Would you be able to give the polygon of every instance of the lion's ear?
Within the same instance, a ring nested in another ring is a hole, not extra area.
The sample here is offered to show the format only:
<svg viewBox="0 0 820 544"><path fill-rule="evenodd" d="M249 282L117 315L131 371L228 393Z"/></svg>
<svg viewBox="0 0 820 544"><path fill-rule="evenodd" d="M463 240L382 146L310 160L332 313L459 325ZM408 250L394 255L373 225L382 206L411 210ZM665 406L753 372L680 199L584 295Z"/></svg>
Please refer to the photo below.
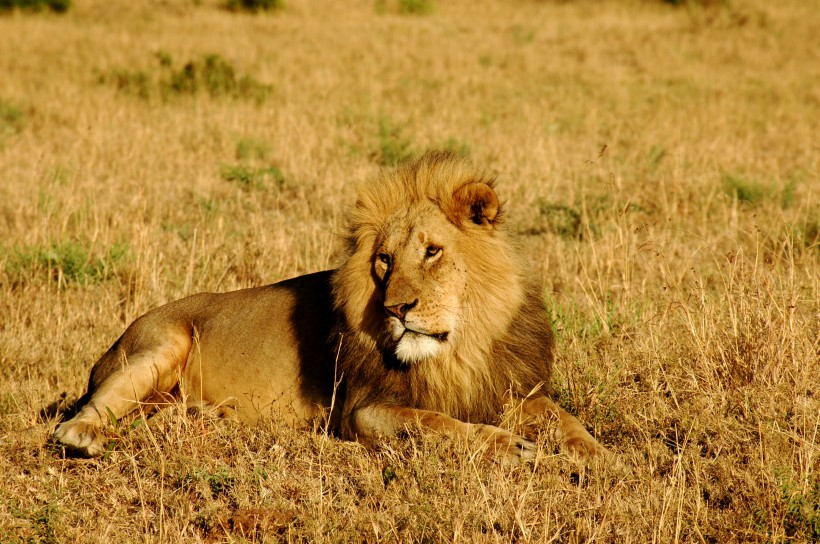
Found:
<svg viewBox="0 0 820 544"><path fill-rule="evenodd" d="M492 229L496 220L499 216L500 206L498 198L490 185L480 182L472 182L458 189L453 195L456 217L452 218L461 223L467 221L486 228Z"/></svg>

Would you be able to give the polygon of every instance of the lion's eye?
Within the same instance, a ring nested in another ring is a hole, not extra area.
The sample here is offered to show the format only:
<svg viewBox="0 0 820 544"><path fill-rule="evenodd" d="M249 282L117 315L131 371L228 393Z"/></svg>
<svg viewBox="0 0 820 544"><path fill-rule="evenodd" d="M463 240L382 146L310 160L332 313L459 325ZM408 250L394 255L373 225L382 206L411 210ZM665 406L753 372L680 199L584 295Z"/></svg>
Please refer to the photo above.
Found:
<svg viewBox="0 0 820 544"><path fill-rule="evenodd" d="M389 266L391 261L390 255L386 253L378 253L377 257L379 261L387 266Z"/></svg>
<svg viewBox="0 0 820 544"><path fill-rule="evenodd" d="M425 258L430 258L434 257L440 253L442 249L440 247L434 246L431 245L426 248Z"/></svg>

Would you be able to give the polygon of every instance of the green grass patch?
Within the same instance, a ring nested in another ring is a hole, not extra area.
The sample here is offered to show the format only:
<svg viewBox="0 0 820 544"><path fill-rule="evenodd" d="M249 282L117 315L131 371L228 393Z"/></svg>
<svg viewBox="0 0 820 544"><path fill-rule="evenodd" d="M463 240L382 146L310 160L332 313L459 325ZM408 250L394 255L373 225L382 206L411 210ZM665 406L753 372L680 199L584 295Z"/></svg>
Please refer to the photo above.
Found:
<svg viewBox="0 0 820 544"><path fill-rule="evenodd" d="M789 226L786 233L789 238L791 238L795 247L809 249L820 250L820 209L814 209L808 218L799 221Z"/></svg>
<svg viewBox="0 0 820 544"><path fill-rule="evenodd" d="M384 13L390 11L396 12L401 14L416 15L425 15L433 12L435 8L435 4L433 0L397 0L393 1L383 0L376 0L375 5L375 11L378 13Z"/></svg>
<svg viewBox="0 0 820 544"><path fill-rule="evenodd" d="M217 54L207 54L179 65L175 64L171 56L163 51L155 54L159 66L151 71L141 70L115 69L98 75L98 79L101 84L111 85L123 92L146 100L154 98L167 99L178 96L208 95L213 98L224 97L251 100L262 103L273 90L273 86L261 82L249 75L240 75L234 65Z"/></svg>
<svg viewBox="0 0 820 544"><path fill-rule="evenodd" d="M111 85L121 92L144 99L149 99L157 87L157 83L153 79L150 74L144 71L136 70L115 69L98 76L98 81L102 84Z"/></svg>
<svg viewBox="0 0 820 544"><path fill-rule="evenodd" d="M581 240L583 233L582 226L583 228L582 216L579 210L566 204L541 201L538 205L539 214L543 220L544 230L563 238Z"/></svg>
<svg viewBox="0 0 820 544"><path fill-rule="evenodd" d="M432 0L398 0L398 9L400 13L407 14L422 15L431 13L434 9L435 5Z"/></svg>
<svg viewBox="0 0 820 544"><path fill-rule="evenodd" d="M538 235L549 234L570 240L585 241L592 235L600 234L599 221L603 221L611 206L606 197L589 197L586 203L578 202L572 204L550 201L542 198L537 201L537 213L519 226L517 230L521 234L537 236Z"/></svg>
<svg viewBox="0 0 820 544"><path fill-rule="evenodd" d="M200 195L196 195L195 198L197 204L206 221L210 221L219 215L222 210L221 201L215 198Z"/></svg>
<svg viewBox="0 0 820 544"><path fill-rule="evenodd" d="M205 483L209 489L213 498L230 493L236 483L236 479L231 473L229 467L217 467L212 469L204 467L197 467L176 476L176 483L177 487L185 489L196 488L198 483Z"/></svg>
<svg viewBox="0 0 820 544"><path fill-rule="evenodd" d="M0 98L0 136L10 136L22 131L25 125L25 116L21 108Z"/></svg>
<svg viewBox="0 0 820 544"><path fill-rule="evenodd" d="M820 542L820 481L816 478L809 482L808 486L800 485L790 467L775 467L774 471L775 479L779 488L781 503L783 510L783 527L787 536L795 541Z"/></svg>
<svg viewBox="0 0 820 544"><path fill-rule="evenodd" d="M76 241L66 241L64 242L55 242L47 246L27 246L1 250L4 273L0 280L14 285L24 284L44 279L55 282L61 287L70 283L89 284L102 282L114 276L122 264L129 257L129 246L125 243L116 243L101 255L94 255L86 244Z"/></svg>
<svg viewBox="0 0 820 544"><path fill-rule="evenodd" d="M655 144L650 149L647 155L647 162L650 169L651 170L655 171L665 157L667 153L665 147L661 145Z"/></svg>
<svg viewBox="0 0 820 544"><path fill-rule="evenodd" d="M252 167L244 165L223 165L221 172L222 180L237 184L244 191L265 190L273 187L278 188L283 188L285 181L284 176L279 168L275 166L259 167Z"/></svg>
<svg viewBox="0 0 820 544"><path fill-rule="evenodd" d="M218 55L212 54L204 56L197 60L189 61L180 68L176 70L172 68L165 85L166 90L179 94L190 94L207 93L213 97L224 96L229 96L237 98L262 98L270 90L269 86L260 83L249 76L238 76L233 65Z"/></svg>
<svg viewBox="0 0 820 544"><path fill-rule="evenodd" d="M742 202L754 205L758 204L772 196L770 187L760 182L738 174L723 173L721 176L721 182L724 193Z"/></svg>
<svg viewBox="0 0 820 544"><path fill-rule="evenodd" d="M25 539L15 539L10 542L53 543L58 541L58 536L61 526L61 511L55 499L50 499L38 508L26 509L18 504L16 500L10 502L9 507L9 511L15 518L26 521L30 526ZM4 536L1 532L0 536Z"/></svg>
<svg viewBox="0 0 820 544"><path fill-rule="evenodd" d="M227 0L224 5L227 10L235 12L245 12L256 13L264 11L275 11L283 9L285 6L284 0Z"/></svg>
<svg viewBox="0 0 820 544"><path fill-rule="evenodd" d="M536 34L534 30L519 24L515 24L508 30L515 44L519 46L529 45L529 44L533 43Z"/></svg>
<svg viewBox="0 0 820 544"><path fill-rule="evenodd" d="M47 9L56 13L65 13L71 7L71 0L0 0L0 13L6 11L10 11L14 9L20 9L26 11L41 11Z"/></svg>
<svg viewBox="0 0 820 544"><path fill-rule="evenodd" d="M625 325L625 321L613 302L609 300L605 303L605 313L599 314L590 308L582 309L576 303L560 305L554 300L548 297L546 301L546 306L553 319L553 329L558 339L569 338L596 339L619 330Z"/></svg>
<svg viewBox="0 0 820 544"><path fill-rule="evenodd" d="M661 0L662 3L677 6L687 6L716 7L721 6L728 7L731 3L727 0Z"/></svg>
<svg viewBox="0 0 820 544"><path fill-rule="evenodd" d="M13 394L9 392L0 393L0 416L8 416L18 412L19 408L19 404L16 400Z"/></svg>
<svg viewBox="0 0 820 544"><path fill-rule="evenodd" d="M795 180L789 181L781 190L773 183L768 183L740 174L735 174L725 172L721 173L721 185L724 193L743 203L754 206L760 205L766 202L772 202L784 209L790 207L794 201L794 191L796 184Z"/></svg>
<svg viewBox="0 0 820 544"><path fill-rule="evenodd" d="M243 138L238 141L236 145L235 152L236 159L241 161L256 160L268 160L272 152L272 147L266 142L250 138Z"/></svg>
<svg viewBox="0 0 820 544"><path fill-rule="evenodd" d="M371 154L377 163L383 166L395 166L404 162L415 156L417 153L411 140L407 139L403 134L403 127L392 122L389 118L382 116L378 122L378 148Z"/></svg>
<svg viewBox="0 0 820 544"><path fill-rule="evenodd" d="M448 139L439 147L443 150L452 152L460 156L465 157L469 156L471 152L471 148L470 144L466 142L453 137Z"/></svg>
<svg viewBox="0 0 820 544"><path fill-rule="evenodd" d="M587 242L605 235L614 228L623 216L627 214L636 221L640 218L647 219L656 213L654 205L645 201L633 201L629 199L617 198L608 192L596 192L590 193L583 192L570 201L556 201L541 197L536 200L535 213L528 214L516 223L515 230L520 234L535 236L548 234L568 240Z"/></svg>

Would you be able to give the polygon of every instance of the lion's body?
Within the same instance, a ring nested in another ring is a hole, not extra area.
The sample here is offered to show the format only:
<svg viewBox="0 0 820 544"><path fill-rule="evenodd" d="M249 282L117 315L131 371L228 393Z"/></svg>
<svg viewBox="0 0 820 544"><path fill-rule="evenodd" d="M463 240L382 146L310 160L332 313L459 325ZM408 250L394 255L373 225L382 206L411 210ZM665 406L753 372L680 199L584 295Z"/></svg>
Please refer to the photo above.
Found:
<svg viewBox="0 0 820 544"><path fill-rule="evenodd" d="M537 284L528 279L500 223L500 206L490 179L449 154L429 154L361 189L356 207L349 214L346 240L348 257L338 270L315 273L269 286L220 294L199 294L162 306L137 319L94 367L78 414L55 431L54 440L86 456L102 453L104 441L101 430L106 410L118 418L140 406L180 392L190 401L219 407L252 425L261 417L275 417L300 426L324 415L342 437L369 442L381 434L393 434L416 424L446 431L480 435L515 459L531 457L533 444L494 425L507 399L522 398L521 413L526 416L548 413L560 418L559 430L569 448L593 455L601 448L577 421L544 397L544 384L549 382L553 352L552 333Z"/></svg>
<svg viewBox="0 0 820 544"><path fill-rule="evenodd" d="M134 355L154 350L170 341L182 346L173 358L178 369L181 392L192 401L219 407L249 424L255 424L260 417L272 416L281 417L294 424L309 421L321 415L322 407L329 404L333 389L334 358L329 345L333 313L329 308L330 272L321 272L288 280L278 284L220 294L202 293L165 305L143 316L147 327L132 326L93 370L89 390L95 390L106 377L119 368L122 352ZM162 332L164 338L145 337L145 329Z"/></svg>

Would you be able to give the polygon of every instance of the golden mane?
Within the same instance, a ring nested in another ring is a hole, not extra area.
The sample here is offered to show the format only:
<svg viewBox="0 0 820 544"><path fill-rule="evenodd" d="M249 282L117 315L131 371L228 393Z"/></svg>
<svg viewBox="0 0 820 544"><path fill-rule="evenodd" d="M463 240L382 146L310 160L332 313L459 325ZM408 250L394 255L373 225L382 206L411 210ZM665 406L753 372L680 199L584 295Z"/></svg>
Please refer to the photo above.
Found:
<svg viewBox="0 0 820 544"><path fill-rule="evenodd" d="M414 207L434 203L459 230L458 249L466 264L468 279L463 299L463 328L461 337L454 339L455 348L437 357L394 373L386 372L380 391L372 391L361 402L401 393L403 401L417 407L440 411L470 420L483 420L497 416L505 394L511 387L516 390L536 387L548 379L551 357L552 339L538 288L526 278L522 264L510 243L499 212L489 228L464 219L464 209L454 195L468 184L479 183L495 188L495 178L451 153L432 152L396 169L383 172L375 181L359 186L357 203L349 213L344 237L348 258L333 276L334 305L347 321L341 356L348 379L367 381L386 364L377 341L384 328L383 295L372 274L374 253L388 221L395 214L411 213ZM530 333L536 337L522 338L520 333Z"/></svg>

